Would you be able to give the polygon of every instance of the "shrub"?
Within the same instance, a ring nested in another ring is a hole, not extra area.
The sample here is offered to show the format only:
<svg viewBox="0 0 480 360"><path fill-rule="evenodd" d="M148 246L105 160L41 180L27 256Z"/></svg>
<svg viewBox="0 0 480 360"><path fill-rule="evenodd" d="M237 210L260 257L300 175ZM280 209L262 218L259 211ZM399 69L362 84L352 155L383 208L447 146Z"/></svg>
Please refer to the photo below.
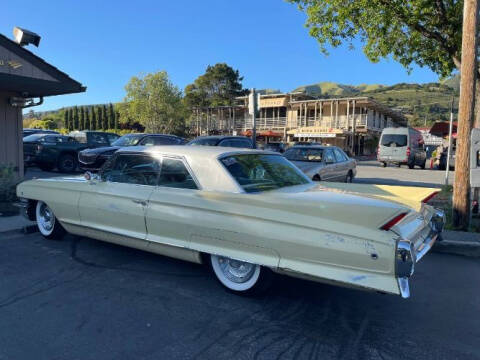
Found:
<svg viewBox="0 0 480 360"><path fill-rule="evenodd" d="M12 202L16 200L16 186L19 180L17 174L14 170L14 167L10 165L0 164L0 202Z"/></svg>

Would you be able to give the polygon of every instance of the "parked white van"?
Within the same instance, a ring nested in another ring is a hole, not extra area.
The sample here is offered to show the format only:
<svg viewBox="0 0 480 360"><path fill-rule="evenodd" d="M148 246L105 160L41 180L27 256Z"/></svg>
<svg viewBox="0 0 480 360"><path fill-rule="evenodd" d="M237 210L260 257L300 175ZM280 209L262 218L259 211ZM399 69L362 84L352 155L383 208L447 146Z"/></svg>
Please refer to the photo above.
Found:
<svg viewBox="0 0 480 360"><path fill-rule="evenodd" d="M410 127L400 127L398 128L384 128L381 135L377 152L377 159L385 168L389 162L395 164L399 167L403 164L406 164L411 170L416 165L423 169L425 168L426 160L426 153L423 144L423 138L420 132Z"/></svg>

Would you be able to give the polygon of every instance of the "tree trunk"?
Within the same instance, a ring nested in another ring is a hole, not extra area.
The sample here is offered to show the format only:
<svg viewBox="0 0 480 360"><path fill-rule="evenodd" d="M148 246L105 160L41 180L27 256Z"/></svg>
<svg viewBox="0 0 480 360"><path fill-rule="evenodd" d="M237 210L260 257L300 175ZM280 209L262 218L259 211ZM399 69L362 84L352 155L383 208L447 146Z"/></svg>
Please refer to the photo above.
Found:
<svg viewBox="0 0 480 360"><path fill-rule="evenodd" d="M453 200L453 225L458 228L467 230L470 216L470 193L469 170L470 135L474 117L475 103L476 56L477 42L477 32L478 0L465 0L463 14L462 50L460 92L457 135L455 178Z"/></svg>

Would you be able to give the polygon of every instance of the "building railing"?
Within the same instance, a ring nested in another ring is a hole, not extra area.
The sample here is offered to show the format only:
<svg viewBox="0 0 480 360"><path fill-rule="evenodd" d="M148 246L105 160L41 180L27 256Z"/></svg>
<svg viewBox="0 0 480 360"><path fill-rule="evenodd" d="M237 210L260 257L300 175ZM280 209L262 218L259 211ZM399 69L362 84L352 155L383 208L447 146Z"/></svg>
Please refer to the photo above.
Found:
<svg viewBox="0 0 480 360"><path fill-rule="evenodd" d="M317 117L297 118L296 124L291 124L292 126L301 127L309 127L330 128L347 130L352 128L354 119L356 126L367 126L367 114L360 114L356 115L321 116L321 118Z"/></svg>

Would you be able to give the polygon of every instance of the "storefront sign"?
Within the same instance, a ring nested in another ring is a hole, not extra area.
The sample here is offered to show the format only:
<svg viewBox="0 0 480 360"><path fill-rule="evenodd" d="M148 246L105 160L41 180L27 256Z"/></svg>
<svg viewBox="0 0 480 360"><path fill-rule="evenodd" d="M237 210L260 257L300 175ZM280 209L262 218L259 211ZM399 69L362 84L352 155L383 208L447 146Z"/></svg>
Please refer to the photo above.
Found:
<svg viewBox="0 0 480 360"><path fill-rule="evenodd" d="M261 108L274 107L283 107L287 105L287 98L285 97L281 97L283 98L266 98L260 99L260 106Z"/></svg>
<svg viewBox="0 0 480 360"><path fill-rule="evenodd" d="M293 135L296 137L300 137L317 138L332 138L336 137L336 134L334 133L297 133Z"/></svg>

